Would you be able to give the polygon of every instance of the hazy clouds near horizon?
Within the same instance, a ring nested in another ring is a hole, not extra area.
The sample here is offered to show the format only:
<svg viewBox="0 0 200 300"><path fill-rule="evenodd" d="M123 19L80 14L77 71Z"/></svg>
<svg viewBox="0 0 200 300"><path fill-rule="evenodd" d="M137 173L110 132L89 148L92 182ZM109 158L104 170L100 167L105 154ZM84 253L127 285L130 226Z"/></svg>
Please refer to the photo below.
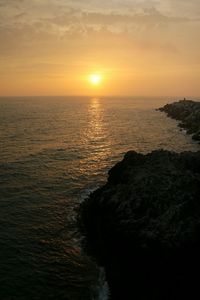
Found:
<svg viewBox="0 0 200 300"><path fill-rule="evenodd" d="M105 81L98 93L105 94L162 95L175 95L198 96L200 92L199 82L200 68L200 41L199 37L200 25L200 0L150 0L146 1L140 0L117 0L109 1L87 0L0 0L0 94L89 94L93 92L85 81L86 74L93 72L102 72L105 76Z"/></svg>

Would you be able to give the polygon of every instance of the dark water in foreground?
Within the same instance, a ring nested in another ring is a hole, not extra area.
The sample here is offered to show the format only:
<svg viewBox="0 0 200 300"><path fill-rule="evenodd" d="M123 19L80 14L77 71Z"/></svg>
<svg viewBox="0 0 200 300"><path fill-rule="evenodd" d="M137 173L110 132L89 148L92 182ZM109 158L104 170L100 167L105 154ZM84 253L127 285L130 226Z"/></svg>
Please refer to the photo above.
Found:
<svg viewBox="0 0 200 300"><path fill-rule="evenodd" d="M59 299L82 300L103 299L101 284L101 275L95 266L81 251L75 225L75 208L89 192L105 181L108 169L116 162L121 159L126 151L131 149L145 153L160 148L178 151L190 150L197 151L200 147L177 128L176 122L166 117L163 113L157 112L153 109L166 103L168 101L120 98L109 98L99 99L59 97L43 98L0 98L0 299Z"/></svg>

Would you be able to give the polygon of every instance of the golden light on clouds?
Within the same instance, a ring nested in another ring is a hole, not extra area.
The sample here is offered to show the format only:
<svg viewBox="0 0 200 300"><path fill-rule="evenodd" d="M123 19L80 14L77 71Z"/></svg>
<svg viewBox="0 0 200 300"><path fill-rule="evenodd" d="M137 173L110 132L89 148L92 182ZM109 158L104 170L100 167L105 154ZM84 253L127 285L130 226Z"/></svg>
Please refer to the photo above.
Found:
<svg viewBox="0 0 200 300"><path fill-rule="evenodd" d="M69 0L22 0L0 0L0 95L89 95L96 94L100 95L183 96L200 96L200 39L198 39L200 28L200 5L198 0L183 1L177 0L150 0L146 1L136 0L132 1L128 0L109 1Z"/></svg>

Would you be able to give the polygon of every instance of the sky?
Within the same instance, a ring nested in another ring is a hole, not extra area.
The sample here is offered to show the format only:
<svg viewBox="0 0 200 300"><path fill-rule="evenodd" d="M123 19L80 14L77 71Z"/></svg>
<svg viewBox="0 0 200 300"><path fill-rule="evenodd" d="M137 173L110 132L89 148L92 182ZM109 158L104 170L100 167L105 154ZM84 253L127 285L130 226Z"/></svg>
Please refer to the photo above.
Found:
<svg viewBox="0 0 200 300"><path fill-rule="evenodd" d="M100 0L0 0L0 95L95 95L164 96L200 97L200 0ZM91 74L99 74L103 77L101 83L93 86L88 79Z"/></svg>

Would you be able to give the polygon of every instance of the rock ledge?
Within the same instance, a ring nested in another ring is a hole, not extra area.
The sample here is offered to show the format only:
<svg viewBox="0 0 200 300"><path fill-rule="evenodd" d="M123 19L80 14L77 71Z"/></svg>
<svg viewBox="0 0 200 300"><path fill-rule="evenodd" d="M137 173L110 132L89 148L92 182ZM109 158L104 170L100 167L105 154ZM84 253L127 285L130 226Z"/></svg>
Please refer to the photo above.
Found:
<svg viewBox="0 0 200 300"><path fill-rule="evenodd" d="M159 108L159 110L165 112L170 117L179 121L181 121L179 124L180 127L186 130L188 134L192 134L192 138L195 140L200 141L200 102L196 102L191 100L180 100L179 102L175 102L171 104L168 104L161 108Z"/></svg>
<svg viewBox="0 0 200 300"><path fill-rule="evenodd" d="M123 160L115 165L109 172L108 180L106 184L91 194L81 205L79 213L79 225L84 236L83 243L87 252L95 258L99 265L104 266L111 293L111 299L169 300L178 299L195 299L200 297L198 285L199 281L198 274L200 266L200 153L185 152L180 154L162 150L158 150L148 154L144 155L131 151L126 154Z"/></svg>

